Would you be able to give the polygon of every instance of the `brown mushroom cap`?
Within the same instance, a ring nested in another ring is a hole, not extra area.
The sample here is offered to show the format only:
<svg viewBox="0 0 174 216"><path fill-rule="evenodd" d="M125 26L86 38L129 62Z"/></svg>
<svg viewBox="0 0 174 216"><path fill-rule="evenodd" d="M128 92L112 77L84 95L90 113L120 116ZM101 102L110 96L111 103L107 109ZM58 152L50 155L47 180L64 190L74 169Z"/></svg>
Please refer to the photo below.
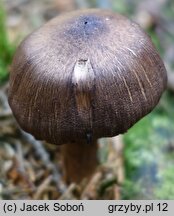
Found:
<svg viewBox="0 0 174 216"><path fill-rule="evenodd" d="M9 102L15 117L23 129L32 134L37 138L46 140L51 143L62 144L73 140L76 141L84 139L91 134L93 138L114 136L124 132L140 119L151 111L157 104L166 86L167 79L165 67L149 37L139 26L121 15L106 10L92 9L73 12L58 16L28 36L20 45L15 55L12 66L12 71L10 77Z"/></svg>

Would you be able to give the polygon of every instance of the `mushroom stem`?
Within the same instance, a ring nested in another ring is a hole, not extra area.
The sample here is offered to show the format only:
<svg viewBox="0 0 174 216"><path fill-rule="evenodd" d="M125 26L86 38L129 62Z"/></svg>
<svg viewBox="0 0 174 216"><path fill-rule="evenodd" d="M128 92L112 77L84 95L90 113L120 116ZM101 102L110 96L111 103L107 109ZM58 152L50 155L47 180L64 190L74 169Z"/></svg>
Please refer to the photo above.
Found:
<svg viewBox="0 0 174 216"><path fill-rule="evenodd" d="M89 178L94 172L97 165L97 151L98 147L97 140L91 142L90 144L84 141L80 143L69 143L61 146L62 156L63 157L64 173L66 183L70 184L68 183L74 182L79 183L84 178Z"/></svg>

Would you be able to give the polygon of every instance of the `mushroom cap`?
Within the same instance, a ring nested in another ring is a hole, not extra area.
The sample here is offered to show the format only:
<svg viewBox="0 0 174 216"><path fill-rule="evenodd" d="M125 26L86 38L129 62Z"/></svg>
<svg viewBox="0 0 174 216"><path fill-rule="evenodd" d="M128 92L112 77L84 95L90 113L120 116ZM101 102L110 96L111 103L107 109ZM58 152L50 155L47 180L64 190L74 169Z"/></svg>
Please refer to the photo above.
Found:
<svg viewBox="0 0 174 216"><path fill-rule="evenodd" d="M68 142L81 140L92 137L95 138L115 136L126 131L140 119L150 112L157 104L166 86L167 80L166 70L162 61L148 35L135 23L121 15L107 10L93 9L87 9L73 12L61 15L53 19L31 34L20 44L14 57L10 76L9 99L9 103L16 119L20 126L26 131L32 134L38 139L42 139L51 143L60 144Z"/></svg>

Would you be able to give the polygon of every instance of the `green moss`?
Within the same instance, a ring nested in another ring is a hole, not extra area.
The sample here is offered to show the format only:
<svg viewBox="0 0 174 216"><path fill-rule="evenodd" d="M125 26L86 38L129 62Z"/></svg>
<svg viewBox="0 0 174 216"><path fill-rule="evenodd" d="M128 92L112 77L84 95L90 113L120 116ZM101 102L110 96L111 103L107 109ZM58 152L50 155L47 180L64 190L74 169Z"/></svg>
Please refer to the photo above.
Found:
<svg viewBox="0 0 174 216"><path fill-rule="evenodd" d="M161 100L161 104L150 114L141 120L124 135L125 148L124 153L125 160L126 178L126 182L129 182L123 190L123 198L125 193L124 190L136 191L136 195L136 197L132 197L135 193L130 193L130 195L125 198L135 199L138 195L141 199L174 199L174 190L169 191L169 189L172 185L174 181L174 170L173 166L174 160L173 156L174 154L174 146L171 144L174 139L174 116L171 108L173 107L174 97L171 97L170 93L166 92L163 96ZM139 185L139 190L137 194L137 184Z"/></svg>
<svg viewBox="0 0 174 216"><path fill-rule="evenodd" d="M155 193L154 191L156 199L174 199L174 189L173 185L174 179L174 171L173 164L171 167L171 165L167 168L164 169L166 170L163 170L159 173L159 177L161 180L159 184L157 185L159 186L155 188Z"/></svg>
<svg viewBox="0 0 174 216"><path fill-rule="evenodd" d="M125 181L122 186L123 190L122 188L122 199L126 200L133 199L138 199L138 197L140 193L141 189L140 184L136 183L138 182L134 183L134 182L129 180L125 180Z"/></svg>

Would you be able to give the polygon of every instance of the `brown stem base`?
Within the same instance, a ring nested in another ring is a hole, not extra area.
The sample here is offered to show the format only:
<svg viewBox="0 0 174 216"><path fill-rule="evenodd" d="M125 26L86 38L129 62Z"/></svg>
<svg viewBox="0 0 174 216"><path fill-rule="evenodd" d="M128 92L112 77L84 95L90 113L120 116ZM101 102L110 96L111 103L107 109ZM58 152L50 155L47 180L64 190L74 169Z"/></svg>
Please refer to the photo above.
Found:
<svg viewBox="0 0 174 216"><path fill-rule="evenodd" d="M63 156L64 174L66 183L70 183L72 182L79 183L82 179L87 178L88 178L94 173L97 163L97 148L98 150L97 139L96 141L89 144L85 142L77 143L69 143L61 146L62 156Z"/></svg>

